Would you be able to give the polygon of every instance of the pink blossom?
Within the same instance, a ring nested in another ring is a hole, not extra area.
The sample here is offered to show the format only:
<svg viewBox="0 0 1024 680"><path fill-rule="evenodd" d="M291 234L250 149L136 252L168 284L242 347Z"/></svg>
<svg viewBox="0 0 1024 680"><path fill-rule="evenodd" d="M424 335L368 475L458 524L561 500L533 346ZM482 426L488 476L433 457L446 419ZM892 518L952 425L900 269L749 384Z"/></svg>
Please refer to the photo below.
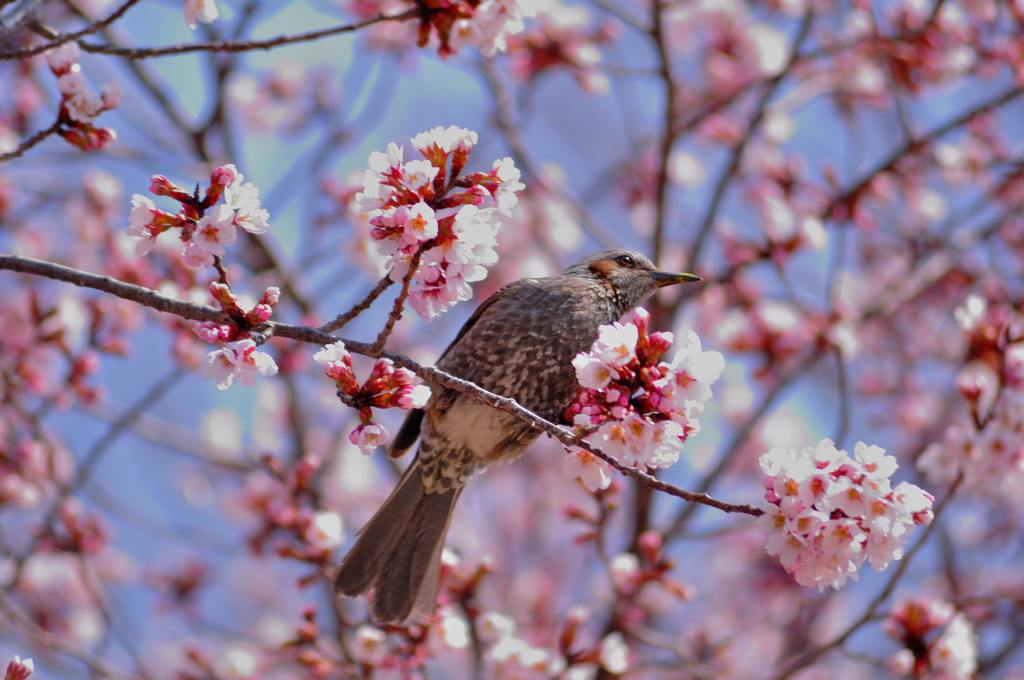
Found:
<svg viewBox="0 0 1024 680"><path fill-rule="evenodd" d="M486 278L488 268L497 261L496 238L500 226L497 215L509 215L517 200L516 195L523 188L518 170L510 159L495 160L491 172L459 177L477 140L476 132L451 126L418 133L411 142L425 159L405 162L403 149L392 142L385 153L373 152L369 159L369 169L364 172L361 191L356 194L354 200L359 209L367 212L372 236L395 282L403 282L414 255L428 244L432 247L421 253L420 263L410 282L409 303L423 318L433 318L472 295L470 284Z"/></svg>
<svg viewBox="0 0 1024 680"><path fill-rule="evenodd" d="M79 94L85 93L88 89L88 84L83 73L80 69L72 69L57 78L57 85L58 89L62 94L70 97Z"/></svg>
<svg viewBox="0 0 1024 680"><path fill-rule="evenodd" d="M377 448L386 444L389 437L388 431L380 424L373 422L368 423L363 423L358 426L350 433L349 438L350 442L358 446L363 453L369 455Z"/></svg>
<svg viewBox="0 0 1024 680"><path fill-rule="evenodd" d="M520 180L521 174L511 158L506 157L495 161L492 167L492 172L498 180L497 187L493 196L496 209L505 216L511 216L512 210L517 204L517 193L523 190L525 186Z"/></svg>
<svg viewBox="0 0 1024 680"><path fill-rule="evenodd" d="M963 614L957 614L950 622L940 637L934 642L929 651L929 657L934 671L942 677L952 680L968 680L974 677L977 670L977 643L972 625Z"/></svg>
<svg viewBox="0 0 1024 680"><path fill-rule="evenodd" d="M369 220L374 227L371 233L372 238L381 243L380 252L394 260L400 260L411 255L417 247L437 236L438 224L434 211L425 203L421 201L411 206L402 205L378 211L376 215Z"/></svg>
<svg viewBox="0 0 1024 680"><path fill-rule="evenodd" d="M492 56L499 52L504 52L507 47L507 37L522 32L525 26L525 19L536 15L537 7L529 0L484 0L476 9L472 18L458 20L452 28L452 46L457 50L465 46L476 46L485 56Z"/></svg>
<svg viewBox="0 0 1024 680"><path fill-rule="evenodd" d="M602 640L599 649L599 662L604 669L615 675L620 675L627 672L630 666L629 649L622 634L618 632L607 634Z"/></svg>
<svg viewBox="0 0 1024 680"><path fill-rule="evenodd" d="M540 680L559 676L564 669L564 661L551 650L533 646L516 637L508 636L501 639L487 650L485 657L491 677L497 680Z"/></svg>
<svg viewBox="0 0 1024 680"><path fill-rule="evenodd" d="M148 254L155 244L157 235L152 229L154 215L156 211L156 207L152 200L139 194L133 194L131 201L131 209L129 217L129 224L128 235L135 243L135 255L142 256Z"/></svg>
<svg viewBox="0 0 1024 680"><path fill-rule="evenodd" d="M890 659L890 666L897 675L934 678L944 680L968 680L974 677L977 670L977 642L972 626L964 614L955 612L951 605L941 600L928 598L904 600L895 606L883 626L887 634L905 647Z"/></svg>
<svg viewBox="0 0 1024 680"><path fill-rule="evenodd" d="M502 614L495 612L487 612L478 617L476 623L478 634L483 642L489 644L493 644L507 637L513 636L516 631L516 624L514 620Z"/></svg>
<svg viewBox="0 0 1024 680"><path fill-rule="evenodd" d="M423 408L429 399L431 394L430 388L426 385L412 385L408 391L402 391L397 401L399 407L405 409L412 409Z"/></svg>
<svg viewBox="0 0 1024 680"><path fill-rule="evenodd" d="M118 82L111 82L104 85L101 91L101 98L104 110L109 110L117 107L121 102L123 95L123 88Z"/></svg>
<svg viewBox="0 0 1024 680"><path fill-rule="evenodd" d="M184 12L185 22L188 27L194 30L198 23L211 23L219 17L219 11L215 0L184 0Z"/></svg>
<svg viewBox="0 0 1024 680"><path fill-rule="evenodd" d="M474 131L455 126L442 127L438 126L430 130L418 133L411 140L412 145L426 158L431 158L437 153L449 154L459 152L468 155L477 144L478 134Z"/></svg>
<svg viewBox="0 0 1024 680"><path fill-rule="evenodd" d="M193 267L209 266L213 264L213 256L222 256L225 252L224 246L233 242L237 236L234 223L234 213L227 205L218 205L200 219L191 240L187 243L183 252L186 263Z"/></svg>
<svg viewBox="0 0 1024 680"><path fill-rule="evenodd" d="M351 653L357 662L371 666L376 666L382 663L388 656L387 635L379 629L363 624L356 629L351 645Z"/></svg>
<svg viewBox="0 0 1024 680"><path fill-rule="evenodd" d="M56 74L62 74L68 72L78 61L81 55L80 47L76 41L69 41L46 52L46 59L48 67Z"/></svg>
<svg viewBox="0 0 1024 680"><path fill-rule="evenodd" d="M65 102L70 118L74 121L81 123L91 123L104 109L104 103L101 98L97 96L91 91L85 91L74 94L67 98Z"/></svg>
<svg viewBox="0 0 1024 680"><path fill-rule="evenodd" d="M465 619L458 615L449 607L442 607L435 616L437 620L430 627L427 644L435 653L439 653L450 650L465 649L470 643L470 634L469 627Z"/></svg>
<svg viewBox="0 0 1024 680"><path fill-rule="evenodd" d="M238 341L227 343L219 349L209 353L207 365L204 369L204 376L217 382L218 389L224 390L231 386L236 377L244 385L251 385L257 375L270 376L275 375L279 369L270 354L256 350L256 344L254 340L246 338Z"/></svg>
<svg viewBox="0 0 1024 680"><path fill-rule="evenodd" d="M321 365L325 374L337 383L342 389L351 390L357 389L358 385L353 372L351 356L341 340L324 347L314 355L314 360Z"/></svg>
<svg viewBox="0 0 1024 680"><path fill-rule="evenodd" d="M344 539L342 518L336 513L327 511L316 512L305 531L304 536L307 543L316 550L325 551L332 551L340 546Z"/></svg>
<svg viewBox="0 0 1024 680"><path fill-rule="evenodd" d="M766 549L801 585L839 588L851 577L855 578L864 561L868 559L876 570L882 570L894 559L900 559L911 527L930 523L933 497L914 485L905 481L891 491L889 478L896 469L896 462L879 447L857 443L855 458L836 448L830 440L824 440L816 446L801 450L773 449L759 458L766 488L764 514L758 521L767 533Z"/></svg>
<svg viewBox="0 0 1024 680"><path fill-rule="evenodd" d="M234 216L234 224L253 234L263 234L269 230L269 212L261 206L258 189L252 182L243 182L243 175L235 170L235 177L226 187L224 191L224 198L225 206L235 211ZM233 171L235 166L230 166Z"/></svg>
<svg viewBox="0 0 1024 680"><path fill-rule="evenodd" d="M671 363L658 360L673 342L671 333L647 333L649 315L639 308L627 314L623 321L601 326L591 350L574 358L573 363L581 386L574 401L566 411L566 417L580 428L598 428L585 440L626 465L640 469L669 467L677 461L684 440L699 429L699 416L711 395L710 385L717 379L724 366L724 360L718 352L704 352L696 335L691 331Z"/></svg>
<svg viewBox="0 0 1024 680"><path fill-rule="evenodd" d="M578 481L592 493L606 489L611 485L612 480L611 467L605 462L596 456L582 449L574 448L568 451L563 461L563 468L565 476Z"/></svg>
<svg viewBox="0 0 1024 680"><path fill-rule="evenodd" d="M572 362L578 381L583 387L597 390L604 389L611 381L613 377L613 368L599 357L592 356L588 354L578 354Z"/></svg>

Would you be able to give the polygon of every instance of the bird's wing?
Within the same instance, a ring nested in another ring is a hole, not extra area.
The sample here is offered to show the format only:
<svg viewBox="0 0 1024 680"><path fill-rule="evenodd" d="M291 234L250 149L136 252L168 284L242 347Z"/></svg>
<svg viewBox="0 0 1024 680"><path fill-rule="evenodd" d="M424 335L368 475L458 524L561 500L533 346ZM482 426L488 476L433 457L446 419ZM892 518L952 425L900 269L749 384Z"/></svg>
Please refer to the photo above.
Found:
<svg viewBox="0 0 1024 680"><path fill-rule="evenodd" d="M393 458L401 457L415 442L419 436L424 416L424 409L415 409L410 411L389 448L388 455ZM459 341L476 323L493 303L505 296L516 284L510 284L500 289L483 302L466 321L450 344L446 348L439 358L439 364Z"/></svg>

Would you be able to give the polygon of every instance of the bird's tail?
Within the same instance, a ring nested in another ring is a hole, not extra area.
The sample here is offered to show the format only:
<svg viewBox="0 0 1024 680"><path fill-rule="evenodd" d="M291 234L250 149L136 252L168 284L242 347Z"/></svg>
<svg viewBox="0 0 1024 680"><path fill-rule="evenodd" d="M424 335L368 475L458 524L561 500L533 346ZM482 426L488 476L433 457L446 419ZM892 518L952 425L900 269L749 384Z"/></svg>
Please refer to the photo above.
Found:
<svg viewBox="0 0 1024 680"><path fill-rule="evenodd" d="M426 493L421 477L421 465L418 459L411 464L390 496L362 530L356 542L341 563L334 580L335 591L348 596L356 596L373 587L375 591L371 608L372 618L381 623L401 623L413 613L432 614L435 604L440 560L449 523L461 488L454 488L442 493Z"/></svg>

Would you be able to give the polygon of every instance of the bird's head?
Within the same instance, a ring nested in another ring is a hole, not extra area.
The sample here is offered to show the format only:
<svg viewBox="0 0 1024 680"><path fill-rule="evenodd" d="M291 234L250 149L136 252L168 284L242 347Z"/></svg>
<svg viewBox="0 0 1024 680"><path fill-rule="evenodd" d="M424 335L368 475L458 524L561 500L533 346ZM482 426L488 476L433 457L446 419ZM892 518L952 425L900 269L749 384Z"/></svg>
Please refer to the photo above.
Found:
<svg viewBox="0 0 1024 680"><path fill-rule="evenodd" d="M591 255L566 270L567 274L594 278L610 286L615 293L620 307L625 311L638 305L659 288L681 283L699 281L700 277L687 273L671 273L658 270L648 257L634 251L614 249L599 252Z"/></svg>

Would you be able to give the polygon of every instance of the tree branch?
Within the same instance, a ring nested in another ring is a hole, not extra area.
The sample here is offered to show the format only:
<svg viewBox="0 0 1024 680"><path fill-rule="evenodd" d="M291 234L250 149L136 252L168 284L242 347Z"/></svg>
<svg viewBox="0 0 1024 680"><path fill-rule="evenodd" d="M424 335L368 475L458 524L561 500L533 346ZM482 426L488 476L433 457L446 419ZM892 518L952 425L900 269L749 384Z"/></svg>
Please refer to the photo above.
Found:
<svg viewBox="0 0 1024 680"><path fill-rule="evenodd" d="M71 41L76 40L106 28L122 17L133 5L137 4L140 0L128 0L104 19L95 22L76 32L59 35L48 42L24 48L0 52L0 60L19 59L31 57L42 53Z"/></svg>
<svg viewBox="0 0 1024 680"><path fill-rule="evenodd" d="M639 481L653 489L686 501L710 506L726 512L759 516L764 511L752 505L726 503L703 493L690 492L666 483L645 472L626 467L599 449L583 442L572 430L547 420L518 404L515 400L492 393L469 381L457 377L434 367L424 366L405 356L382 351L372 343L343 339L347 349L357 354L391 359L396 366L404 367L430 383L450 388L514 416L568 446L577 446L602 459L622 474ZM165 297L149 289L51 262L13 255L0 255L0 268L62 281L112 294L157 310L191 320L231 323L230 319L222 312L213 308L184 302ZM327 345L341 339L317 328L270 322L259 328L272 335L319 345Z"/></svg>
<svg viewBox="0 0 1024 680"><path fill-rule="evenodd" d="M21 156L26 152L50 136L59 132L61 125L61 120L60 117L49 127L39 131L22 142L12 151L0 154L0 162L5 162Z"/></svg>
<svg viewBox="0 0 1024 680"><path fill-rule="evenodd" d="M335 26L296 34L282 35L267 39L247 40L224 40L189 43L157 47L123 47L107 44L80 42L82 49L88 52L117 55L130 59L139 59L196 52L240 52L260 50L267 50L284 45L314 41L326 37L353 32L378 23L394 21L401 21L422 16L424 11L416 8L397 14L380 14L360 22Z"/></svg>

